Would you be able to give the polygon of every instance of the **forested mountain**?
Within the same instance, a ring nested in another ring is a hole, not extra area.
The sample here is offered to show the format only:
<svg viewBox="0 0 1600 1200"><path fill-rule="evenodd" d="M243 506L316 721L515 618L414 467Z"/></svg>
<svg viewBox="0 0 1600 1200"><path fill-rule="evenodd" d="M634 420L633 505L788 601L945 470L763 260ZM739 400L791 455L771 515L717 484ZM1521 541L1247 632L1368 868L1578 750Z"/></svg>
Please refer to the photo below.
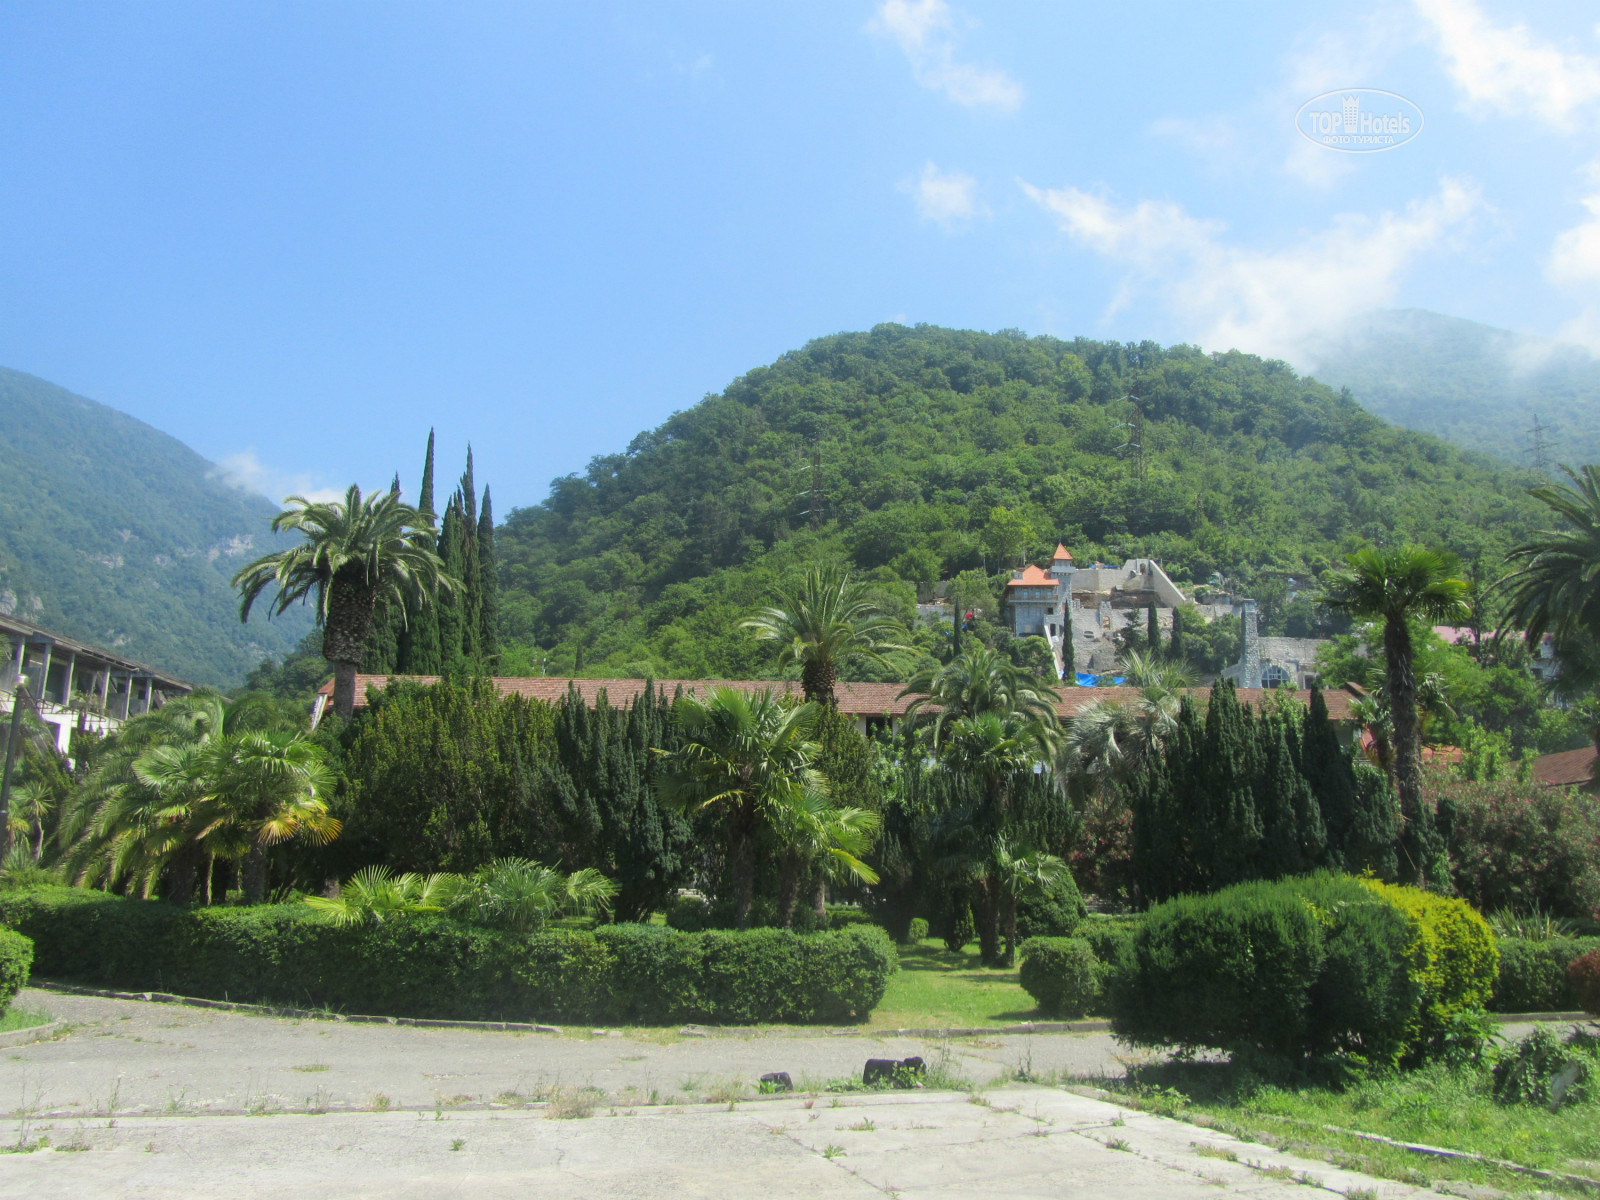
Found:
<svg viewBox="0 0 1600 1200"><path fill-rule="evenodd" d="M197 683L236 684L263 656L284 654L311 626L310 614L298 610L282 618L241 625L229 579L240 565L274 546L267 523L277 508L263 497L246 494L208 476L212 465L180 442L127 415L27 374L0 369L0 607L62 633L100 644Z"/></svg>
<svg viewBox="0 0 1600 1200"><path fill-rule="evenodd" d="M771 654L735 626L783 574L815 556L846 559L899 594L970 569L998 574L1023 556L1041 559L1063 538L1080 563L1136 555L1155 556L1179 582L1221 573L1258 594L1282 594L1290 577L1304 582L1361 541L1415 540L1457 549L1484 575L1496 572L1505 549L1541 519L1523 491L1533 473L1476 459L1432 436L1396 428L1287 365L1239 353L1209 355L1189 346L1132 345L889 325L819 339L747 374L577 475L557 480L544 504L514 511L499 532L505 667L559 672L756 677L771 670Z"/></svg>
<svg viewBox="0 0 1600 1200"><path fill-rule="evenodd" d="M1600 462L1600 360L1579 347L1553 344L1477 323L1422 310L1374 311L1358 319L1338 342L1322 351L1313 367L1316 378L1336 388L1348 387L1357 401L1373 413L1408 428L1437 434L1463 447L1488 453L1521 465L1532 465L1536 458L1535 421L1544 427L1545 454L1548 464Z"/></svg>

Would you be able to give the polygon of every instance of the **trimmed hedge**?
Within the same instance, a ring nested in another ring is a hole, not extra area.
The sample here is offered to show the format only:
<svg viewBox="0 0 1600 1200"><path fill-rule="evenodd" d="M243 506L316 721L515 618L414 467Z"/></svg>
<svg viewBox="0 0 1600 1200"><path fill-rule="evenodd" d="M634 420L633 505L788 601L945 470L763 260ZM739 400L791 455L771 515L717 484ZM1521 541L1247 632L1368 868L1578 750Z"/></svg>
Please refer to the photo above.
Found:
<svg viewBox="0 0 1600 1200"><path fill-rule="evenodd" d="M1019 982L1046 1015L1075 1019L1084 1016L1100 994L1100 965L1088 941L1080 938L1038 937L1024 942L1019 949L1021 960Z"/></svg>
<svg viewBox="0 0 1600 1200"><path fill-rule="evenodd" d="M1071 938L1088 913L1076 883L1069 874L1064 872L1049 888L1035 894L1022 895L1017 902L1017 937L1023 940L1034 938Z"/></svg>
<svg viewBox="0 0 1600 1200"><path fill-rule="evenodd" d="M1600 950L1600 938L1556 938L1538 941L1506 938L1499 941L1500 958L1498 974L1490 1006L1494 1011L1515 1013L1571 1011L1580 1007L1567 975L1568 965L1590 951Z"/></svg>
<svg viewBox="0 0 1600 1200"><path fill-rule="evenodd" d="M929 924L927 920L919 917L911 919L908 926L907 934L904 944L910 946L916 946L929 936Z"/></svg>
<svg viewBox="0 0 1600 1200"><path fill-rule="evenodd" d="M15 996L28 981L34 948L31 940L22 934L0 928L0 1015L4 1015Z"/></svg>
<svg viewBox="0 0 1600 1200"><path fill-rule="evenodd" d="M1600 1016L1600 949L1585 954L1570 964L1567 969L1568 981L1582 1009L1595 1016Z"/></svg>
<svg viewBox="0 0 1600 1200"><path fill-rule="evenodd" d="M0 895L0 918L34 938L37 970L42 975L134 990L161 990L200 997L330 1008L359 1013L441 1019L663 1023L843 1022L865 1018L880 1000L898 958L885 932L869 925L807 936L773 929L687 934L656 926L614 925L588 932L552 930L521 938L435 916L416 916L374 925L339 927L318 923L302 905L191 909L67 887Z"/></svg>
<svg viewBox="0 0 1600 1200"><path fill-rule="evenodd" d="M1135 1044L1201 1047L1293 1057L1342 1053L1373 1064L1423 1057L1440 1050L1459 1022L1486 1000L1499 963L1486 925L1462 902L1339 876L1315 876L1242 884L1208 895L1179 897L1149 911L1112 978L1110 996L1115 1031Z"/></svg>

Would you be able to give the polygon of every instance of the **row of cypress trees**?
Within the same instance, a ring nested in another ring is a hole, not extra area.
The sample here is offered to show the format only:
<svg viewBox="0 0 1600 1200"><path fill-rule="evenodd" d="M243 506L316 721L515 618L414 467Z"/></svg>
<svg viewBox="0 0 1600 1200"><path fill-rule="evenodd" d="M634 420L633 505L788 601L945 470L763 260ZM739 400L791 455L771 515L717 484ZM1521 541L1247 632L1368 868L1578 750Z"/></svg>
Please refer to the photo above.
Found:
<svg viewBox="0 0 1600 1200"><path fill-rule="evenodd" d="M445 506L434 544L448 574L463 583L460 590L434 593L425 604L419 597L401 606L386 603L374 614L362 668L369 673L438 675L450 672L491 670L498 655L499 588L494 545L494 526L490 488L485 485L480 506L475 483L472 452L469 444L465 470ZM438 517L434 496L435 432L430 429L417 507L426 516ZM398 472L391 487L400 492Z"/></svg>
<svg viewBox="0 0 1600 1200"><path fill-rule="evenodd" d="M1185 893L1207 893L1245 880L1278 878L1326 868L1393 878L1397 867L1398 809L1387 778L1341 746L1320 691L1313 689L1309 709L1300 717L1291 708L1258 715L1240 702L1232 682L1216 687L1203 716L1186 698L1162 754L1154 756L1129 783L1135 877L1145 900L1154 901Z"/></svg>

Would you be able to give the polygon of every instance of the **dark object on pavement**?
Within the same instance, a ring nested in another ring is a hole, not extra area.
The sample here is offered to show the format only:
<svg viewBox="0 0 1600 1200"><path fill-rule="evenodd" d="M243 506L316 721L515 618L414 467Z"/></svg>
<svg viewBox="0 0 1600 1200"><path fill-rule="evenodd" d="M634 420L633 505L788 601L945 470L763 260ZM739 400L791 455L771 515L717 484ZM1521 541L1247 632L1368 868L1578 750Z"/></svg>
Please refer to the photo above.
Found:
<svg viewBox="0 0 1600 1200"><path fill-rule="evenodd" d="M925 1073L925 1064L921 1057L913 1056L904 1060L882 1059L867 1059L863 1074L863 1083L866 1087L885 1082L895 1087L908 1088L916 1086L917 1078Z"/></svg>
<svg viewBox="0 0 1600 1200"><path fill-rule="evenodd" d="M788 1092L794 1090L792 1079L788 1072L780 1071L776 1072L770 1072L761 1076L759 1081L761 1085L765 1085L763 1090L774 1092Z"/></svg>

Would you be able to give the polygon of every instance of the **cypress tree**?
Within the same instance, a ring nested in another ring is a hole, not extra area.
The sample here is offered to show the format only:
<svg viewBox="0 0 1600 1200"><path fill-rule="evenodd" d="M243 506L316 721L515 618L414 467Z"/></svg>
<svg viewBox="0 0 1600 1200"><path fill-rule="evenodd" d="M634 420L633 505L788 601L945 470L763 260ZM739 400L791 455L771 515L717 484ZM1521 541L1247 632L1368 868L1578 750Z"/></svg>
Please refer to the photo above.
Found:
<svg viewBox="0 0 1600 1200"><path fill-rule="evenodd" d="M407 604L405 626L399 633L396 670L410 674L439 674L444 666L440 650L440 632L437 594L431 594L426 604L417 598ZM430 428L417 506L418 510L431 522L435 517L434 496L434 431ZM429 540L437 551L437 536Z"/></svg>
<svg viewBox="0 0 1600 1200"><path fill-rule="evenodd" d="M1356 813L1356 782L1351 759L1340 743L1338 733L1329 717L1325 699L1320 688L1313 686L1309 707L1302 725L1300 741L1302 768L1318 805L1326 832L1329 864L1337 868L1350 869L1349 847Z"/></svg>
<svg viewBox="0 0 1600 1200"><path fill-rule="evenodd" d="M1321 815L1306 779L1296 767L1286 728L1280 719L1266 719L1256 723L1260 767L1255 800L1264 825L1258 876L1269 879L1305 873L1322 864L1325 839Z"/></svg>
<svg viewBox="0 0 1600 1200"><path fill-rule="evenodd" d="M494 531L490 490L487 484L484 489L477 533L479 568L480 631L479 638L480 653L486 663L491 663L498 658L498 629L499 589L494 544Z"/></svg>
<svg viewBox="0 0 1600 1200"><path fill-rule="evenodd" d="M1242 708L1232 681L1226 681L1213 690L1205 722L1205 746L1200 774L1203 782L1202 869L1209 875L1205 887L1212 890L1253 877L1261 839L1261 827L1254 800L1251 768L1253 723Z"/></svg>
<svg viewBox="0 0 1600 1200"><path fill-rule="evenodd" d="M461 626L462 653L476 668L481 666L482 658L481 638L482 584L480 559L477 539L478 522L472 451L469 444L466 466L454 501L460 510L460 530L462 551L461 572L457 577L462 581Z"/></svg>
<svg viewBox="0 0 1600 1200"><path fill-rule="evenodd" d="M1159 652L1161 648L1159 627L1156 604L1152 601L1147 607L1146 638L1146 648L1148 653L1154 654Z"/></svg>
<svg viewBox="0 0 1600 1200"><path fill-rule="evenodd" d="M1176 661L1182 662L1186 656L1186 649L1183 638L1183 623L1182 610L1181 606L1174 609L1168 648L1169 656Z"/></svg>
<svg viewBox="0 0 1600 1200"><path fill-rule="evenodd" d="M460 669L465 650L463 631L464 592L441 590L437 598L440 664L441 671ZM458 497L453 495L445 510L440 537L439 551L446 573L457 579L463 579L462 570L465 553L461 531L462 517Z"/></svg>
<svg viewBox="0 0 1600 1200"><path fill-rule="evenodd" d="M1062 607L1062 652L1064 681L1069 686L1077 686L1075 663L1075 643L1071 601L1069 596L1068 601Z"/></svg>
<svg viewBox="0 0 1600 1200"><path fill-rule="evenodd" d="M405 621L404 606L384 596L375 606L364 649L361 670L377 674L390 674L397 670L400 632ZM397 496L401 493L397 471L391 483L391 494Z"/></svg>

